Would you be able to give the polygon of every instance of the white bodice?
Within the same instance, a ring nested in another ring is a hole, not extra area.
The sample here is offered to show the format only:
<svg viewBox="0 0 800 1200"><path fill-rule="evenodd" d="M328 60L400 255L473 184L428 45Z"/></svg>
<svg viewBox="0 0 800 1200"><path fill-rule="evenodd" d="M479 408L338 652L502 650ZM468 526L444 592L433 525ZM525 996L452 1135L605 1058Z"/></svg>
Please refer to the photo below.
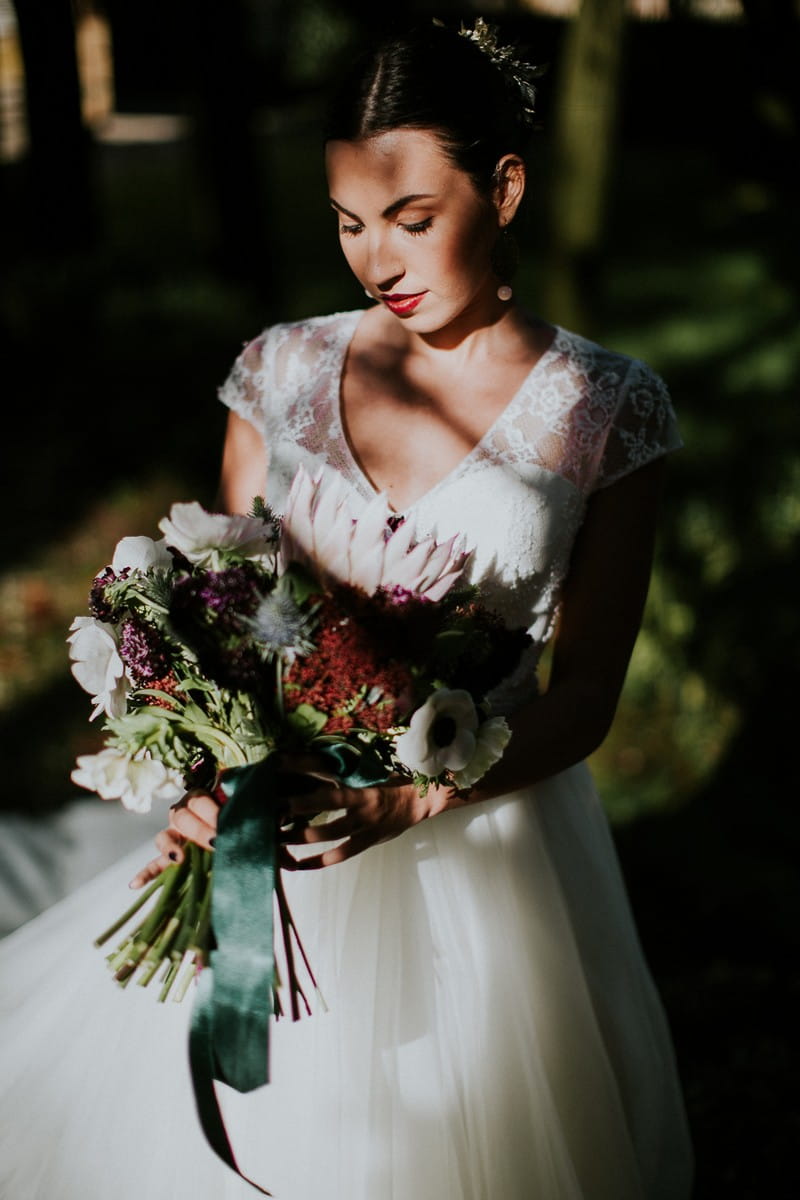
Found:
<svg viewBox="0 0 800 1200"><path fill-rule="evenodd" d="M440 540L461 533L472 552L464 579L480 585L487 602L511 625L528 627L534 641L528 658L494 700L497 710L514 706L535 688L535 665L555 625L560 592L589 495L682 443L665 383L646 365L558 327L552 343L488 431L455 468L403 512L414 521L418 535L435 534ZM323 464L341 474L351 490L353 514L376 493L350 449L341 419L341 382L346 355L363 310L271 326L244 348L219 394L223 402L254 425L264 437L269 463L266 500L280 514L299 463L312 473Z"/></svg>

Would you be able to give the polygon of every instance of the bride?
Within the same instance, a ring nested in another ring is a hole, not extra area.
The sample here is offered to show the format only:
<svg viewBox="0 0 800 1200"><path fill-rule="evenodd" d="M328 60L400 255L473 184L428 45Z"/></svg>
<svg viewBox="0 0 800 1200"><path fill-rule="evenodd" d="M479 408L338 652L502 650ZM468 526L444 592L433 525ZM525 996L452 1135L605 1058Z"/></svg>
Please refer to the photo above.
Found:
<svg viewBox="0 0 800 1200"><path fill-rule="evenodd" d="M435 25L388 39L355 65L330 110L325 149L330 201L345 259L370 299L365 309L272 326L246 346L219 395L230 410L220 492L227 510L246 512L259 493L280 513L297 466L337 472L348 488L354 514L381 491L397 516L442 539L461 532L473 548L467 572L509 624L524 624L533 636L528 658L494 697L514 731L504 758L467 794L436 787L423 796L405 780L360 790L340 787L309 759L294 764L317 782L290 803L297 818L338 810L328 824L300 826L286 850L297 862L287 881L293 908L329 1010L274 1029L271 1084L244 1097L221 1086L226 1123L244 1173L286 1200L689 1200L693 1160L668 1026L638 941L604 813L584 761L609 730L645 604L665 455L681 444L665 385L645 364L608 350L526 311L513 296L511 230L524 199L533 74L481 21L460 33ZM145 990L114 988L90 939L119 907L124 881L139 886L183 854L187 839L210 845L218 812L212 796L195 796L172 811L153 860L139 850L0 944L0 1194L4 1200L132 1200L141 1196L220 1200L257 1194L213 1155L198 1130L185 1062L189 1003L158 1006ZM537 661L554 639L548 687L537 685Z"/></svg>

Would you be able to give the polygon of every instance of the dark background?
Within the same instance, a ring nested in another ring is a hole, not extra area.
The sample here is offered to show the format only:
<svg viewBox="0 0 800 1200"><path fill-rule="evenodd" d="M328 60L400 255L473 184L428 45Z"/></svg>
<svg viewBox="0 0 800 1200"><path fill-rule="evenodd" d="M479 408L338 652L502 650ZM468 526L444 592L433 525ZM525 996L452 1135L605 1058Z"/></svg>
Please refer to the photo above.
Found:
<svg viewBox="0 0 800 1200"><path fill-rule="evenodd" d="M607 803L646 950L672 1022L698 1154L698 1196L781 1200L800 1195L798 1073L798 792L793 747L798 715L798 531L800 527L798 400L798 20L794 4L752 0L734 21L700 19L688 4L675 4L667 21L625 20L614 87L616 113L607 146L603 216L596 239L577 254L555 256L563 232L548 200L560 167L558 113L571 23L497 4L489 15L549 66L540 92L541 129L532 155L530 208L516 293L542 315L650 362L670 383L686 445L672 460L650 603L613 734L593 763ZM98 10L112 36L116 125L108 118L81 119L73 29L92 9L56 0L44 21L39 4L17 3L29 146L0 165L0 386L3 398L2 474L5 518L0 535L0 721L5 781L0 806L47 815L75 799L69 775L75 754L98 747L85 700L68 672L64 639L71 617L84 613L88 583L124 533L150 533L175 498L213 503L225 414L215 395L241 345L271 321L360 306L364 297L342 263L327 205L318 130L329 80L365 31L385 19L377 3L111 3ZM163 134L137 138L119 116L171 116ZM457 21L469 8L414 3L404 10ZM6 95L14 83L5 58L0 80ZM572 302L558 284L570 278Z"/></svg>

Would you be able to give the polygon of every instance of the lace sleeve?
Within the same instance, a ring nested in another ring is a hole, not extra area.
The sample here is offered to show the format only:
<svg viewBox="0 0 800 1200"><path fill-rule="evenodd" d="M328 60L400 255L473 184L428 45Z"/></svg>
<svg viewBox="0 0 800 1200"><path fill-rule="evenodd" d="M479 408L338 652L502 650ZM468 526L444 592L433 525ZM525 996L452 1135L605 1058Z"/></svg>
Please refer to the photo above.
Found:
<svg viewBox="0 0 800 1200"><path fill-rule="evenodd" d="M679 449L683 444L678 428L676 415L665 383L651 368L639 360L633 360L622 390L619 404L609 430L604 449L593 485L593 491L607 486L638 468L670 451Z"/></svg>
<svg viewBox="0 0 800 1200"><path fill-rule="evenodd" d="M248 343L236 359L227 378L218 391L219 400L238 415L248 420L263 436L266 416L265 407L269 391L266 378L268 358L267 349L270 334L268 329Z"/></svg>

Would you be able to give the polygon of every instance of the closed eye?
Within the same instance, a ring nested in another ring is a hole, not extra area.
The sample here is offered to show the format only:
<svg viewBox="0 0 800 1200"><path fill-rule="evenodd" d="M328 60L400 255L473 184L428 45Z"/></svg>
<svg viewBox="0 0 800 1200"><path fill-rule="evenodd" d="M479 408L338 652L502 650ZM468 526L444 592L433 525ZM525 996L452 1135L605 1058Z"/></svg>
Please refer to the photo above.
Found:
<svg viewBox="0 0 800 1200"><path fill-rule="evenodd" d="M362 232L364 226L360 223L347 225L340 222L340 233L350 236L355 236Z"/></svg>
<svg viewBox="0 0 800 1200"><path fill-rule="evenodd" d="M429 217L421 221L410 224L403 224L401 227L408 233L414 236L426 233L431 228L433 221L433 217Z"/></svg>

